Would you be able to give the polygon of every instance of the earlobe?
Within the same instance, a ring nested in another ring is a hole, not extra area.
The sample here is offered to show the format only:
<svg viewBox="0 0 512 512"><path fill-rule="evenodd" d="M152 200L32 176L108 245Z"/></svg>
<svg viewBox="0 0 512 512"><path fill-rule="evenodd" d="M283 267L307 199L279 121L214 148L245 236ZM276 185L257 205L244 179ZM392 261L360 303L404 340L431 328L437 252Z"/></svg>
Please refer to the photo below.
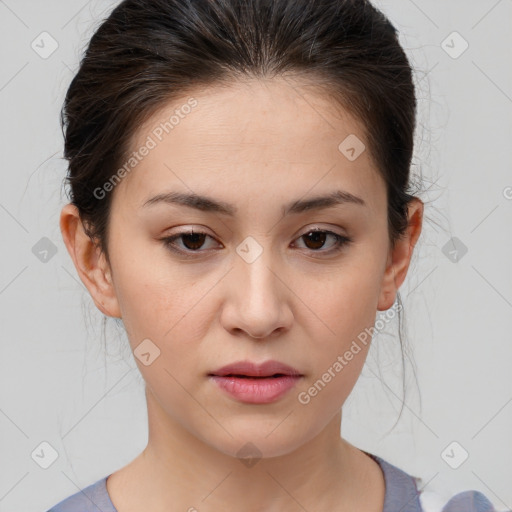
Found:
<svg viewBox="0 0 512 512"><path fill-rule="evenodd" d="M77 207L71 204L67 204L62 208L60 219L60 228L64 242L81 280L88 290L96 306L104 315L121 318L121 314L114 287L110 268L106 260L105 254L100 249L85 232Z"/></svg>
<svg viewBox="0 0 512 512"><path fill-rule="evenodd" d="M396 241L395 245L389 252L385 272L383 277L377 309L379 311L384 311L390 308L394 304L398 290L404 281L409 267L415 245L421 233L423 216L423 203L419 198L415 198L408 204L408 226L402 238Z"/></svg>

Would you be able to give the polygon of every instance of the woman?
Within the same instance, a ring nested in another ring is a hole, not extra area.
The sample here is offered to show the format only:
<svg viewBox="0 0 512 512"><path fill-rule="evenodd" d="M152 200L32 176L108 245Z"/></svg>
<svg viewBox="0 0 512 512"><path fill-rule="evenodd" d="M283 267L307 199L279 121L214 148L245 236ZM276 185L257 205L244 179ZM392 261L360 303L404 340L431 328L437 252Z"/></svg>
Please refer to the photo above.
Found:
<svg viewBox="0 0 512 512"><path fill-rule="evenodd" d="M375 455L358 449L339 436L343 405L360 375L370 344L375 314L395 307L423 222L423 202L409 190L416 108L412 71L391 23L367 1L342 0L124 0L96 31L66 96L62 117L71 199L60 214L62 235L79 275L98 308L107 316L122 319L138 366L146 385L149 431L148 447L131 463L55 506L53 512L96 510L112 512L188 510L407 512L427 510L415 478ZM470 490L452 498L443 511L494 511L487 497Z"/></svg>

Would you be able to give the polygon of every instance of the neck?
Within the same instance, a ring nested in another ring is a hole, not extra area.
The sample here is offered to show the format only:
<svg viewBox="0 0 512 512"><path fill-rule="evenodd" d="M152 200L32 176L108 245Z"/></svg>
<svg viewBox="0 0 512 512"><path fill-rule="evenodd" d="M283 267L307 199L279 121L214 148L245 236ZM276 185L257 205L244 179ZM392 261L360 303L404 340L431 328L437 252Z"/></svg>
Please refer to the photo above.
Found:
<svg viewBox="0 0 512 512"><path fill-rule="evenodd" d="M249 503L252 511L279 512L328 509L343 510L358 510L361 506L361 493L368 480L368 464L374 462L340 437L341 411L337 413L324 429L310 440L291 452L278 456L242 460L222 452L203 441L185 429L162 409L151 393L147 391L149 427L149 437L147 447L129 466L129 472L125 472L123 489L134 489L133 484L137 482L140 503L152 495L151 507L153 511L178 510L207 512L222 510L247 510ZM116 505L123 512L131 508L120 499ZM136 496L126 499L135 511ZM361 454L366 460L364 470L361 464Z"/></svg>

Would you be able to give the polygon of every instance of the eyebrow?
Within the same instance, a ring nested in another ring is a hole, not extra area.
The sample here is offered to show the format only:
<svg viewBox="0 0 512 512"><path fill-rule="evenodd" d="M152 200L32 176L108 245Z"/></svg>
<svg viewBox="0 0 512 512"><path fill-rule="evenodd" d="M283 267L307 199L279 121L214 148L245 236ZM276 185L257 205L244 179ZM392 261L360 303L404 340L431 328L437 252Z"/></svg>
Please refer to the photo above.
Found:
<svg viewBox="0 0 512 512"><path fill-rule="evenodd" d="M213 212L227 215L232 217L236 215L238 210L234 205L205 196L192 193L169 192L156 195L145 201L142 206L143 208L161 203L181 205L206 212ZM298 214L308 210L315 210L324 209L344 204L352 204L366 206L365 200L346 191L338 190L327 195L317 196L309 199L292 201L283 207L283 216L291 214Z"/></svg>

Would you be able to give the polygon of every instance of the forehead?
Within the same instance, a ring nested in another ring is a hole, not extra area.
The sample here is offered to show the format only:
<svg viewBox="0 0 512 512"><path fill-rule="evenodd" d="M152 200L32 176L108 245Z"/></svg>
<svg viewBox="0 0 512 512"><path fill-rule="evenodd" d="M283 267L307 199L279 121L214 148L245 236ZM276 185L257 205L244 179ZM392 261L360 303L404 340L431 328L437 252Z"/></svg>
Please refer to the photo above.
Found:
<svg viewBox="0 0 512 512"><path fill-rule="evenodd" d="M321 181L322 188L339 185L357 195L364 195L375 208L382 199L383 183L367 150L351 162L340 149L340 144L349 137L354 137L367 146L364 125L315 86L280 78L268 80L252 80L194 90L162 107L137 130L132 138L130 151L139 152L143 146L151 146L119 185L133 200L149 194L174 185L185 191L204 192L215 189L230 197L235 190L239 194L271 191L284 193L292 187L294 195L301 195Z"/></svg>
<svg viewBox="0 0 512 512"><path fill-rule="evenodd" d="M303 156L310 155L318 160L318 148L307 143L322 140L321 150L336 143L337 139L350 133L357 134L361 139L365 139L365 126L313 84L302 83L288 78L246 80L212 86L202 89L196 89L164 106L137 130L132 140L132 146L142 145L146 136L154 132L157 139L166 138L171 135L175 142L192 143L202 142L196 149L200 150L210 144L225 146L230 145L233 149L249 151L257 146L268 146L266 154L273 149L279 154L294 147L301 146ZM190 108L192 98L196 104ZM163 129L162 138L158 133Z"/></svg>

